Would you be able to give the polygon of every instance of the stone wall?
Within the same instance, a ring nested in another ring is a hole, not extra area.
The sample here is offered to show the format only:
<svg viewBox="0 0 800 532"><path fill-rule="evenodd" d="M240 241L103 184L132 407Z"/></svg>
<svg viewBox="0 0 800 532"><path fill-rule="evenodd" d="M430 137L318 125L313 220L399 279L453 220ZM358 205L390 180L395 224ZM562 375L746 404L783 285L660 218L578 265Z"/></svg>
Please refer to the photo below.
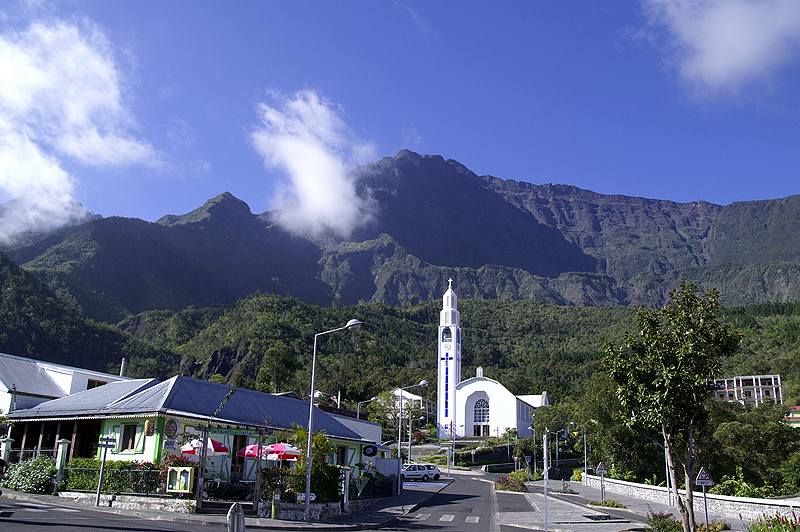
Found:
<svg viewBox="0 0 800 532"><path fill-rule="evenodd" d="M798 501L775 499L758 499L707 494L708 512L711 514L734 519L740 518L754 520L765 515L791 515L796 509L800 508ZM604 483L606 493L617 493L655 502L668 504L668 492L666 487L639 484L613 479L605 478ZM695 513L702 512L704 503L702 492L694 492ZM600 489L600 476L587 475L588 486ZM679 490L680 495L685 496L685 490Z"/></svg>
<svg viewBox="0 0 800 532"><path fill-rule="evenodd" d="M109 495L101 494L100 501L101 506L125 509L160 510L187 514L196 512L196 501L193 499L181 499L154 497L119 495ZM58 495L63 498L69 499L83 504L94 505L96 501L96 493L74 492L60 492Z"/></svg>
<svg viewBox="0 0 800 532"><path fill-rule="evenodd" d="M313 503L309 504L309 518L313 521L326 519L337 516L342 514L341 503ZM279 503L277 519L293 521L304 521L305 517L305 507L304 503L287 503ZM384 499L376 498L358 499L348 501L346 512L347 514L359 512L378 501ZM272 514L272 502L263 502L259 508L259 517L264 518L270 518Z"/></svg>

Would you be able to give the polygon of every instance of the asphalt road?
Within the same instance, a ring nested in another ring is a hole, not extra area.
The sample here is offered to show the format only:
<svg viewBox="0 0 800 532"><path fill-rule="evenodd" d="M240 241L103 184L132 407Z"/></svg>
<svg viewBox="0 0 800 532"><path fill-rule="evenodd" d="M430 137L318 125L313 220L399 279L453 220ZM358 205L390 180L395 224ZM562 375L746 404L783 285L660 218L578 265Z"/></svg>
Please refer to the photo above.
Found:
<svg viewBox="0 0 800 532"><path fill-rule="evenodd" d="M391 527L384 529L394 531L420 531L445 529L463 531L486 531L490 530L493 512L492 493L492 484L467 477L456 477L452 483L434 496L424 506L400 519Z"/></svg>
<svg viewBox="0 0 800 532"><path fill-rule="evenodd" d="M77 532L82 531L103 531L118 532L123 531L140 532L158 532L195 530L201 532L216 532L228 530L226 526L210 526L194 524L147 520L135 517L115 514L107 512L95 511L89 508L79 508L58 504L58 498L54 497L53 504L45 504L0 498L0 532L39 531Z"/></svg>

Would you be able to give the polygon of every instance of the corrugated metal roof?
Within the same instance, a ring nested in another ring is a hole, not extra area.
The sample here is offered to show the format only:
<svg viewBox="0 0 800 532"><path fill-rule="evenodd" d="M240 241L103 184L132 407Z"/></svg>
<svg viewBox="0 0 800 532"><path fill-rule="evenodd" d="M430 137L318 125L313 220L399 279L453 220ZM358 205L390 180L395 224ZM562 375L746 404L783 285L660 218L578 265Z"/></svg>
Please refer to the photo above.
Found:
<svg viewBox="0 0 800 532"><path fill-rule="evenodd" d="M47 397L58 398L65 396L65 391L33 360L0 353L0 380L9 391L15 385L17 392Z"/></svg>
<svg viewBox="0 0 800 532"><path fill-rule="evenodd" d="M43 403L32 409L16 412L10 417L17 418L68 416L136 414L146 412L161 412L167 415L184 415L211 418L232 388L226 385L180 376L176 376L160 384L157 379L116 382L59 399ZM213 419L253 426L264 426L282 429L289 429L296 424L307 427L309 403L302 400L238 388ZM347 439L361 440L359 435L322 410L314 409L314 429L324 431L331 436Z"/></svg>
<svg viewBox="0 0 800 532"><path fill-rule="evenodd" d="M130 396L155 385L160 381L156 379L137 379L112 382L101 386L49 401L44 402L30 409L16 411L8 416L15 418L20 418L60 416L78 416L106 412L113 403Z"/></svg>

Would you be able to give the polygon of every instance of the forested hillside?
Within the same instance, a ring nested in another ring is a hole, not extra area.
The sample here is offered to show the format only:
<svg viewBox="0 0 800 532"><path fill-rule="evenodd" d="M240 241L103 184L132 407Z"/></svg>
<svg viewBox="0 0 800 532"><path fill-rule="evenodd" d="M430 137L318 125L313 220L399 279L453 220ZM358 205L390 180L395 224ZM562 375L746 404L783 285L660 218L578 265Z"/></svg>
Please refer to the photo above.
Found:
<svg viewBox="0 0 800 532"><path fill-rule="evenodd" d="M121 326L130 333L181 353L181 373L207 379L217 374L232 382L266 391L294 391L308 395L314 334L341 326L353 317L366 323L362 330L325 336L318 347L318 388L333 395L339 393L351 405L397 386L426 380L436 383L436 331L441 304L440 300L399 307L372 303L326 308L275 295L255 295L234 305L203 310L191 309L176 313L148 312ZM584 394L584 384L602 369L601 337L620 342L625 331L635 331L635 309L624 307L595 308L551 305L529 301L489 300L459 300L463 332L463 379L475 374L475 367L483 366L485 375L500 381L516 394L549 392L555 400ZM781 373L787 402L795 403L800 394L800 305L786 304L725 309L722 320L743 333L744 340L737 354L723 361L723 376L747 374ZM431 398L435 397L435 385L422 392Z"/></svg>
<svg viewBox="0 0 800 532"><path fill-rule="evenodd" d="M319 346L318 388L333 395L339 392L350 405L392 388L426 379L435 383L436 336L441 300L395 306L374 302L325 307L274 294L256 294L232 304L172 311L150 311L120 323L120 328L89 321L56 297L48 288L0 253L1 312L0 317L0 351L104 371L117 371L122 356L128 360L127 376L164 378L177 373L207 379L217 375L229 382L266 391L292 391L308 394L314 334L341 326L353 317L366 323L360 331L323 336ZM551 305L533 301L461 299L459 303L463 330L463 379L473 375L477 366L483 367L486 376L499 380L517 394L549 392L555 400L582 394L585 383L602 368L601 337L620 342L624 331L634 331L635 309L627 307L584 307ZM774 304L724 309L723 320L742 331L744 340L738 353L723 362L724 376L739 374L781 373L788 402L800 397L800 304ZM435 398L435 385L423 392Z"/></svg>
<svg viewBox="0 0 800 532"><path fill-rule="evenodd" d="M122 357L126 358L127 374L164 378L171 376L178 366L178 357L168 349L154 348L150 343L122 332L116 327L94 322L82 316L57 297L37 279L14 264L5 253L0 252L0 352L106 372L118 373Z"/></svg>

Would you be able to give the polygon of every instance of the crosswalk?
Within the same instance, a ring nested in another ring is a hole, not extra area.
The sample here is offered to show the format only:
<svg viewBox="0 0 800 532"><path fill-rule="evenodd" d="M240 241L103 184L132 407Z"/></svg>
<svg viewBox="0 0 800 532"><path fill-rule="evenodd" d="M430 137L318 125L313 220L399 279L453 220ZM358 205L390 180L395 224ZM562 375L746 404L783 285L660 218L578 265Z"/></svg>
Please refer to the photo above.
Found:
<svg viewBox="0 0 800 532"><path fill-rule="evenodd" d="M457 516L454 514L443 514L438 517L438 522L452 522L456 521ZM467 515L469 516L464 516L464 523L478 524L480 520L480 516ZM419 513L414 516L414 520L421 521L425 521L430 519L433 514L429 513ZM458 522L461 522L460 519L461 516L459 516ZM433 520L437 520L435 516Z"/></svg>

